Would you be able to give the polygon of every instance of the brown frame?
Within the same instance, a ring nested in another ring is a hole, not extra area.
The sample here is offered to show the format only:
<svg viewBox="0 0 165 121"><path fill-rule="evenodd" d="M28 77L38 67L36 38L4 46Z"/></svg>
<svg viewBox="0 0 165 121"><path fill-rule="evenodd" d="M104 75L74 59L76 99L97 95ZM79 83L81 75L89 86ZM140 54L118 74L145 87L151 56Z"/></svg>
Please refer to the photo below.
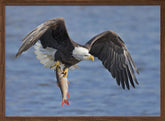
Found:
<svg viewBox="0 0 165 121"><path fill-rule="evenodd" d="M55 121L57 120L62 121L66 120L69 121L73 121L77 120L81 121L85 120L104 121L114 120L115 121L123 120L132 121L132 120L137 121L164 121L165 119L165 76L163 75L165 72L165 57L164 59L165 51L165 0L0 0L0 121ZM160 48L161 58L161 108L160 106L161 110L160 116L150 117L132 117L134 116L128 117L100 117L92 117L94 116L88 117L85 116L81 117L21 117L5 116L5 5L54 5L52 4L57 5L160 5L161 11L161 44Z"/></svg>

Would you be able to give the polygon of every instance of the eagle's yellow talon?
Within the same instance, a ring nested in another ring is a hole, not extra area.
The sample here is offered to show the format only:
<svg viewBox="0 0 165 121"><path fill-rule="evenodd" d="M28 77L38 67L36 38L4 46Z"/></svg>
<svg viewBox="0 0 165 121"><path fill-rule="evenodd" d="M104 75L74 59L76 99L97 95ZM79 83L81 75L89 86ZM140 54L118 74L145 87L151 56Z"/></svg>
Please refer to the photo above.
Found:
<svg viewBox="0 0 165 121"><path fill-rule="evenodd" d="M50 67L52 69L54 66L54 70L58 69L56 68L60 66L60 61L57 61L55 64Z"/></svg>
<svg viewBox="0 0 165 121"><path fill-rule="evenodd" d="M63 72L64 73L64 77L67 77L68 73L68 68L65 68Z"/></svg>

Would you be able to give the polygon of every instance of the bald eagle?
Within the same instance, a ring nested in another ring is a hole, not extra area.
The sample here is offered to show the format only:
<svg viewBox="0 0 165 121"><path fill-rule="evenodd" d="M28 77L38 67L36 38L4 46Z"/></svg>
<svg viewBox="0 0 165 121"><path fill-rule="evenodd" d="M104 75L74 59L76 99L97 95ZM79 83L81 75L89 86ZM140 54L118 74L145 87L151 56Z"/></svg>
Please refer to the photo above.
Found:
<svg viewBox="0 0 165 121"><path fill-rule="evenodd" d="M23 52L27 50L35 44L35 53L40 61L44 66L48 68L53 68L53 66L55 71L57 66L63 67L65 77L67 76L68 70L71 67L76 66L77 63L83 60L90 60L94 61L94 57L97 57L100 61L101 59L102 63L107 70L111 73L112 77L116 79L116 81L119 86L121 85L123 89L125 89L125 85L129 90L130 88L130 83L135 89L134 81L137 85L138 83L134 72L139 73L131 56L122 39L114 32L110 30L108 31L103 32L97 35L90 40L84 45L81 45L73 41L69 36L65 25L64 18L61 17L53 19L47 21L43 23L37 27L32 31L26 35L24 39L22 40L22 44L17 53L16 56L17 57ZM37 41L40 40L40 42Z"/></svg>

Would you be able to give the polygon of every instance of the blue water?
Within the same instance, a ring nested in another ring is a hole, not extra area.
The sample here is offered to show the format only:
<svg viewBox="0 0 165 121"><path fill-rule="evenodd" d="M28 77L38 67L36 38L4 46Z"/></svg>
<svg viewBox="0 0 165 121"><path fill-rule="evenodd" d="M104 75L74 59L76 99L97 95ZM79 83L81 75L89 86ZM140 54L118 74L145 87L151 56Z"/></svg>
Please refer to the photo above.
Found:
<svg viewBox="0 0 165 121"><path fill-rule="evenodd" d="M160 6L6 6L6 15L5 28L6 34L5 38L6 42L6 49L5 84L6 88L5 95L6 103L5 110L6 116L160 116ZM61 107L61 94L60 90L56 85L56 80L55 73L51 70L45 68L36 58L34 52L34 48L31 48L16 60L15 55L21 44L21 41L27 33L43 22L56 17L64 17L68 32L71 38L75 41L81 44L84 44L94 36L106 30L112 30L119 34L124 41L141 74L136 75L139 82L135 89L125 90L118 86L107 70L102 66L101 62L96 58L94 62L88 61L80 62L79 65L81 69L79 70L69 71L68 78L70 82L69 89L70 97L69 101L70 105Z"/></svg>

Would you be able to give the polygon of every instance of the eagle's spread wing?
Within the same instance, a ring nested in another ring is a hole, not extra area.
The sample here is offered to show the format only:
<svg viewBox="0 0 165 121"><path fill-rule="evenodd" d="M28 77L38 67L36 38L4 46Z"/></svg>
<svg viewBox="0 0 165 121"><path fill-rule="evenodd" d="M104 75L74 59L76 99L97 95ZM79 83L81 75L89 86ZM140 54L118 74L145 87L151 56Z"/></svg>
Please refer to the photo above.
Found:
<svg viewBox="0 0 165 121"><path fill-rule="evenodd" d="M99 58L106 69L107 68L111 73L113 78L116 78L117 84L119 85L121 84L123 89L125 89L125 84L128 89L129 89L129 81L134 88L134 82L138 83L134 73L134 69L138 74L138 71L133 60L124 43L118 35L112 31L106 31L96 36L89 41L87 42L85 46L89 48L90 52L90 54L94 55L94 56Z"/></svg>
<svg viewBox="0 0 165 121"><path fill-rule="evenodd" d="M18 51L16 55L16 57L20 55L20 54L28 49L33 45L39 40L40 40L43 47L44 48L48 47L56 49L65 48L67 46L72 46L72 43L70 38L68 34L65 26L64 19L60 17L55 19L49 20L43 23L36 28L28 34L25 37L22 41L22 44Z"/></svg>

